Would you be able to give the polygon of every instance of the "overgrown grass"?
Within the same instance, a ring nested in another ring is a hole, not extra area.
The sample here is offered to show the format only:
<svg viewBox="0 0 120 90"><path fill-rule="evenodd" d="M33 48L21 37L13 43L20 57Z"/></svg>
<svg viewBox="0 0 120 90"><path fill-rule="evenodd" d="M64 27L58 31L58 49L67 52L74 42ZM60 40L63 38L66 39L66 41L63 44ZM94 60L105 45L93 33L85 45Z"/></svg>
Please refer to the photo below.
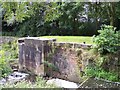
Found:
<svg viewBox="0 0 120 90"><path fill-rule="evenodd" d="M92 37L88 36L43 36L41 37L48 38L53 38L57 39L57 42L74 42L81 43L85 42L87 44L93 44Z"/></svg>

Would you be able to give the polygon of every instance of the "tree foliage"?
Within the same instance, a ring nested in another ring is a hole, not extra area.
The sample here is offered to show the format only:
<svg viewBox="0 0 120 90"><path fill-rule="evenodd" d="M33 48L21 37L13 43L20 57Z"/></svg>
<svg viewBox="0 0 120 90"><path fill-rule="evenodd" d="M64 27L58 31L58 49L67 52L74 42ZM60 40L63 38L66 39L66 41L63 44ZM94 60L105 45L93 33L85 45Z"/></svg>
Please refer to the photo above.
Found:
<svg viewBox="0 0 120 90"><path fill-rule="evenodd" d="M25 29L27 29L27 26L30 28L30 34L34 32L35 35L37 32L41 35L45 35L46 32L48 34L52 33L52 35L90 35L97 34L97 30L101 28L99 27L103 24L108 24L117 27L117 30L120 29L119 25L120 19L120 2L117 3L113 2L101 3L103 2L97 3L93 2L89 3L91 2L11 2L13 3L7 2L5 2L1 4L3 9L2 8L3 14L3 22L7 22L9 26L10 25L14 25L19 24L18 26L19 26L18 28L14 27L17 29L22 33L26 32ZM45 30L44 33L44 34L40 34L44 31L42 31L39 29ZM20 31L20 27L24 31ZM26 26L21 26L25 24ZM46 30L47 28L50 30ZM29 25L30 23L30 26L27 25Z"/></svg>
<svg viewBox="0 0 120 90"><path fill-rule="evenodd" d="M2 5L4 18L5 22L6 20L8 24L14 23L15 21L22 22L24 20L25 20L26 17L30 17L30 13L31 15L33 13L31 9L31 7L30 7L28 2L18 2L20 3L16 2L6 2L2 3Z"/></svg>

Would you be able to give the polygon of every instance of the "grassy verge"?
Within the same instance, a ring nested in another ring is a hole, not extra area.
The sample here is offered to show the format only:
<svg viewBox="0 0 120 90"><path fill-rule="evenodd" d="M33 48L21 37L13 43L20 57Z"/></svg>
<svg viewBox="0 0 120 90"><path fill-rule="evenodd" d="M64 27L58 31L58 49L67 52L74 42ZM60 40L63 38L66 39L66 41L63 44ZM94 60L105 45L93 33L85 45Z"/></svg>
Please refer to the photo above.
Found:
<svg viewBox="0 0 120 90"><path fill-rule="evenodd" d="M53 38L57 39L57 42L74 42L81 43L86 42L86 44L93 44L92 37L88 36L43 36L41 37L48 38Z"/></svg>

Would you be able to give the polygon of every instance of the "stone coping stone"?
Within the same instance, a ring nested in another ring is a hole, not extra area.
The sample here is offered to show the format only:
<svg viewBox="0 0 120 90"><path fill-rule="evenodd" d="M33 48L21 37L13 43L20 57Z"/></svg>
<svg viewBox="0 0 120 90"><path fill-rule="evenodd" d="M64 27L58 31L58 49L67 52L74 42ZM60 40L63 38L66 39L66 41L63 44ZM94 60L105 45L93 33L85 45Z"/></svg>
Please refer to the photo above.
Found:
<svg viewBox="0 0 120 90"><path fill-rule="evenodd" d="M38 40L43 40L41 41L48 40L57 40L54 38L49 38L51 39L40 37L25 37L17 39L19 40L23 40L27 39Z"/></svg>
<svg viewBox="0 0 120 90"><path fill-rule="evenodd" d="M33 40L44 41L42 42L47 41L51 41L55 42L57 40L53 38L48 39L48 38L35 37L22 37L24 38L19 38L18 41L18 43L23 43L27 40Z"/></svg>
<svg viewBox="0 0 120 90"><path fill-rule="evenodd" d="M57 44L74 44L85 45L92 46L92 44L87 44L74 42L54 42Z"/></svg>
<svg viewBox="0 0 120 90"><path fill-rule="evenodd" d="M86 44L73 42L54 42L55 45L60 46L65 46L77 48L92 48L93 45L91 44Z"/></svg>

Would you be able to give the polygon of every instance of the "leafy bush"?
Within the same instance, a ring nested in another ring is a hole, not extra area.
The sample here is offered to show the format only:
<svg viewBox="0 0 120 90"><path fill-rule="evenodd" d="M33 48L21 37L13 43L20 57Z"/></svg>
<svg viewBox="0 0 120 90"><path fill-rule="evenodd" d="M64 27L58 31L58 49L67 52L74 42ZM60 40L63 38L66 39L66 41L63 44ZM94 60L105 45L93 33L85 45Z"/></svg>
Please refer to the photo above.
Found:
<svg viewBox="0 0 120 90"><path fill-rule="evenodd" d="M96 66L92 67L90 66L85 69L86 75L92 77L96 77L106 79L112 81L118 81L116 82L120 81L118 79L118 74L109 72L107 72L101 68Z"/></svg>
<svg viewBox="0 0 120 90"><path fill-rule="evenodd" d="M6 60L7 57L5 57L5 53L2 49L0 52L0 78L3 77L4 77L9 74L10 74L11 70L12 71L8 64Z"/></svg>
<svg viewBox="0 0 120 90"><path fill-rule="evenodd" d="M14 59L18 58L18 49L17 40L12 40L14 41L10 41L6 43L2 44L2 50L6 51L5 52L5 56L10 57L7 59Z"/></svg>
<svg viewBox="0 0 120 90"><path fill-rule="evenodd" d="M2 50L0 50L0 78L3 77L4 77L9 74L10 74L12 70L8 63L10 63L8 62L12 59L14 59L18 58L18 46L16 42L18 41L15 40L11 41L7 41L9 42L5 41L5 43L0 46L2 46Z"/></svg>
<svg viewBox="0 0 120 90"><path fill-rule="evenodd" d="M103 25L101 29L102 30L97 31L100 33L98 36L93 37L93 40L95 44L94 50L95 49L97 50L99 54L96 59L95 62L95 66L93 67L88 67L86 72L88 76L92 76L101 78L106 79L112 81L119 81L118 78L118 71L110 68L112 67L117 68L116 63L117 61L119 61L114 58L117 57L118 53L120 49L119 50L120 46L120 31L115 31L116 28L112 26L107 25ZM114 63L112 66L111 63Z"/></svg>
<svg viewBox="0 0 120 90"><path fill-rule="evenodd" d="M93 40L93 41L96 45L95 48L97 48L98 52L102 54L112 53L116 53L119 49L117 48L120 46L120 42L119 37L120 39L119 35L120 31L116 31L115 33L115 28L112 26L107 25L103 25L103 27L101 28L102 29L97 32L101 33L99 35L94 37Z"/></svg>

